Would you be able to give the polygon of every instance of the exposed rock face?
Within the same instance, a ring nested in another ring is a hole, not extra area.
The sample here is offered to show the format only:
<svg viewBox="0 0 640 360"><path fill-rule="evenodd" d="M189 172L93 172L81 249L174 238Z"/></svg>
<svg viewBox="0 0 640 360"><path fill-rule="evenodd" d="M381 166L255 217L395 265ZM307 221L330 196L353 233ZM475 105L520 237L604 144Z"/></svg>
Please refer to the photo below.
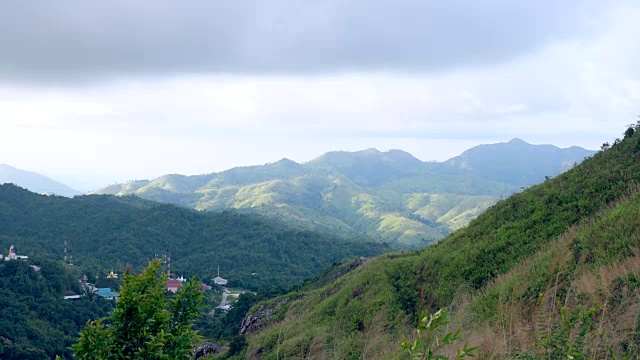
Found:
<svg viewBox="0 0 640 360"><path fill-rule="evenodd" d="M195 349L194 354L194 358L197 359L204 357L210 354L215 354L219 352L220 348L217 344L210 342L204 342L202 345Z"/></svg>
<svg viewBox="0 0 640 360"><path fill-rule="evenodd" d="M328 282L332 282L343 276L356 268L370 260L372 258L366 257L361 257L345 266L342 270L333 276L329 279L328 278Z"/></svg>
<svg viewBox="0 0 640 360"><path fill-rule="evenodd" d="M361 257L348 264L341 270L337 273L330 277L326 279L325 284L329 284L342 277L351 271L372 259L368 257ZM331 296L339 290L340 284L333 287L325 292L321 293L320 296L322 298L326 298Z"/></svg>
<svg viewBox="0 0 640 360"><path fill-rule="evenodd" d="M269 324L273 317L275 311L285 304L291 299L285 298L276 302L275 305L268 307L266 305L262 305L253 313L247 314L244 319L241 326L240 333L241 335L246 334L250 334L255 332Z"/></svg>

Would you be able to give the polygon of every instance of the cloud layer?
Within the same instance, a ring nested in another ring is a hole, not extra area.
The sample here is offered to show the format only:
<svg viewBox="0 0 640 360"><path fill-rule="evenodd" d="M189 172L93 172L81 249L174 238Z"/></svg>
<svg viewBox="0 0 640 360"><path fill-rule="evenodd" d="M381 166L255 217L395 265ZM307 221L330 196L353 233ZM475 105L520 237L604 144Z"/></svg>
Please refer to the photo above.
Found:
<svg viewBox="0 0 640 360"><path fill-rule="evenodd" d="M6 81L67 82L102 80L114 77L167 75L203 73L260 74L292 74L385 71L407 72L420 71L434 72L459 67L473 67L504 62L532 51L551 41L584 36L591 30L590 18L598 14L603 2L593 0L535 1L490 0L478 1L457 0L437 1L414 0L392 1L365 0L283 1L242 0L226 1L195 0L189 1L85 1L65 0L38 2L10 0L0 2L0 77Z"/></svg>
<svg viewBox="0 0 640 360"><path fill-rule="evenodd" d="M38 3L8 0L0 4L0 162L47 174L82 189L93 189L114 181L155 177L167 173L203 174L241 165L261 164L285 157L304 162L329 150L404 149L424 160L444 160L472 146L520 137L530 142L593 148L620 135L625 125L636 121L640 110L640 41L640 5L631 1L420 1L236 1L142 2L118 0L107 2L76 2L69 0Z"/></svg>

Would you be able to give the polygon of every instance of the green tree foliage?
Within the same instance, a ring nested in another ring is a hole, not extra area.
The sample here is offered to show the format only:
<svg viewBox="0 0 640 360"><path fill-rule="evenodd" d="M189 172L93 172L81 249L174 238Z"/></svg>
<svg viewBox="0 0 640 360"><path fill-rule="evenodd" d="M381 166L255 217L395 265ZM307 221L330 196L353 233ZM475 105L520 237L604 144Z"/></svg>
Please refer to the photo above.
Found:
<svg viewBox="0 0 640 360"><path fill-rule="evenodd" d="M82 293L78 282L79 274L68 267L54 261L39 261L40 272L35 271L27 262L17 261L0 262L0 359L52 359L57 355L69 359L73 357L69 348L75 341L77 335L87 321L104 316L112 309L112 302L91 296L86 296L76 300L64 300L64 290L70 290L78 294Z"/></svg>
<svg viewBox="0 0 640 360"><path fill-rule="evenodd" d="M76 357L82 359L190 359L194 348L199 338L192 328L192 323L199 314L199 306L202 300L201 285L194 279L186 283L174 299L169 299L164 292L166 276L160 274L161 262L156 260L151 262L147 268L139 275L135 276L128 272L125 275L115 309L109 317L89 322L81 333L78 343L73 346Z"/></svg>
<svg viewBox="0 0 640 360"><path fill-rule="evenodd" d="M230 285L260 291L279 286L289 287L315 275L333 263L354 256L369 256L389 251L389 247L360 236L348 238L288 227L256 215L245 215L232 212L215 213L201 212L172 205L155 203L135 197L83 196L72 199L34 194L9 184L0 185L0 250L6 252L13 243L21 254L62 259L65 239L74 263L89 273L104 274L105 269L123 272L125 263L140 271L155 255L171 254L171 269L173 273L188 275L194 274L206 282L217 275L217 265L220 265L222 277L230 280Z"/></svg>

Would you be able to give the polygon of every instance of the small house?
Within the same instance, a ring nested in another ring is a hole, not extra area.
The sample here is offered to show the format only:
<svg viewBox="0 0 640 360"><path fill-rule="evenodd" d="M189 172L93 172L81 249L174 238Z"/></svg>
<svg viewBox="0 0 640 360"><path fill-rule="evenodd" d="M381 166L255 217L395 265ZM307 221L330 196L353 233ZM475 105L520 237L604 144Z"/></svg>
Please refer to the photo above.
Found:
<svg viewBox="0 0 640 360"><path fill-rule="evenodd" d="M97 295L108 300L115 300L119 295L119 294L111 290L111 288L98 288Z"/></svg>
<svg viewBox="0 0 640 360"><path fill-rule="evenodd" d="M168 279L166 282L166 288L167 290L172 292L175 294L183 285L183 281L178 280L174 279Z"/></svg>

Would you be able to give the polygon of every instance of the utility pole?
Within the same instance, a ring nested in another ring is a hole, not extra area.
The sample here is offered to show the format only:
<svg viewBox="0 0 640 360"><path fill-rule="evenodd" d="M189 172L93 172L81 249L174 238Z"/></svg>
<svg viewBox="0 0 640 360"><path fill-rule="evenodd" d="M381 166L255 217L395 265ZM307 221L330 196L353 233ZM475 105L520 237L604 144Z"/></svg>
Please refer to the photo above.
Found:
<svg viewBox="0 0 640 360"><path fill-rule="evenodd" d="M167 274L170 278L171 274L170 268L171 260L171 253L169 252L167 256Z"/></svg>

